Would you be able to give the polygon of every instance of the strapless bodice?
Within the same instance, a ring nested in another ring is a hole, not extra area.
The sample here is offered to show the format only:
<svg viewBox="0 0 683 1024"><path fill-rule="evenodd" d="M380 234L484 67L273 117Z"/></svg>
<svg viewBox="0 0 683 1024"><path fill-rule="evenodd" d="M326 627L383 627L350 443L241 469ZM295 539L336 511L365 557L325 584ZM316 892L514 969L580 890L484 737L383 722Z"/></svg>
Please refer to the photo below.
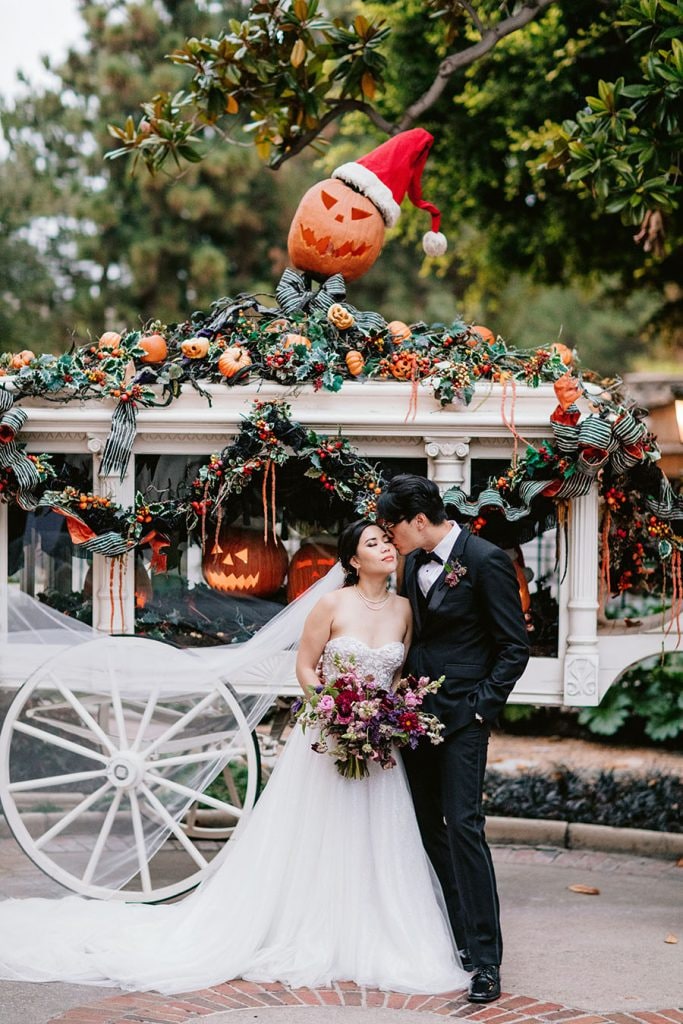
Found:
<svg viewBox="0 0 683 1024"><path fill-rule="evenodd" d="M401 666L404 659L404 644L399 641L390 642L377 648L371 647L357 638L343 635L329 640L324 649L322 660L322 673L326 682L332 682L340 672L339 661L343 665L352 661L356 668L364 674L372 675L377 685L390 689L395 672Z"/></svg>

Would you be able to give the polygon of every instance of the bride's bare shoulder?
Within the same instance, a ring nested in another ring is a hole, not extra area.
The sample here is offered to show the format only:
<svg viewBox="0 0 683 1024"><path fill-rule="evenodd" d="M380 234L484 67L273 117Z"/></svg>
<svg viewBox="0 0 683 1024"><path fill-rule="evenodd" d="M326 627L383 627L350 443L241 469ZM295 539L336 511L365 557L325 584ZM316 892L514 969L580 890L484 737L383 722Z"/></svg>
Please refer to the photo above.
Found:
<svg viewBox="0 0 683 1024"><path fill-rule="evenodd" d="M404 614L408 618L412 618L412 612L410 602L408 598L398 595L394 595L394 602L395 600L394 608Z"/></svg>

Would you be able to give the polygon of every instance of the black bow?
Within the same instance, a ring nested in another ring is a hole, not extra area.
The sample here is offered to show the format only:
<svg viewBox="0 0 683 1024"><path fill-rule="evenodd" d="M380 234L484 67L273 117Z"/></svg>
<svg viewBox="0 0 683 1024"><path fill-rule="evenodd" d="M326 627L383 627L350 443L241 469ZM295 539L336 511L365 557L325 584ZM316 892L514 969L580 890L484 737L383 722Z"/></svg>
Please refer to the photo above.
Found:
<svg viewBox="0 0 683 1024"><path fill-rule="evenodd" d="M419 550L416 556L415 564L417 569L431 562L435 562L443 566L443 559L433 551Z"/></svg>

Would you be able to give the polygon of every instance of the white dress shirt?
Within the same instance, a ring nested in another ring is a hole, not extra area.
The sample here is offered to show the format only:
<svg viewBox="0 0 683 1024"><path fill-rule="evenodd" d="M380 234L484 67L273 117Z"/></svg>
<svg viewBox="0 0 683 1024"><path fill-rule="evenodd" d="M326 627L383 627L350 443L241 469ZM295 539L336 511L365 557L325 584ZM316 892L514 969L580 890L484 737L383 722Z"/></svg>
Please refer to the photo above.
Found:
<svg viewBox="0 0 683 1024"><path fill-rule="evenodd" d="M430 561L421 566L418 570L417 579L422 594L426 596L436 580L444 570L444 566L434 561ZM450 530L432 551L441 558L444 564L449 556L461 529L455 521L449 521L451 526Z"/></svg>

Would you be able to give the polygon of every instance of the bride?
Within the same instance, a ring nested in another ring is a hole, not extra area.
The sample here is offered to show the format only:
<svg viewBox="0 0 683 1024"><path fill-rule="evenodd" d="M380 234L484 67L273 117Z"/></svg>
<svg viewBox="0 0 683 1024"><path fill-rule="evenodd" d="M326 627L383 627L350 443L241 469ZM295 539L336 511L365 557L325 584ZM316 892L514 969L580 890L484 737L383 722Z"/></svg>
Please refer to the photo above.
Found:
<svg viewBox="0 0 683 1024"><path fill-rule="evenodd" d="M402 764L386 772L372 763L368 779L348 780L339 775L331 757L312 752L310 736L295 726L264 793L243 829L238 830L218 871L180 903L153 906L94 901L81 898L11 900L0 903L0 978L105 985L173 993L208 987L235 977L313 987L328 986L335 980L352 980L361 985L408 992L439 993L465 987L469 979L459 965L440 888L422 845ZM397 566L396 550L379 526L360 520L349 525L340 537L339 554L346 584L318 600L305 623L299 646L297 677L306 695L323 679L331 681L346 659L389 689L399 677L412 628L409 602L387 590L387 579Z"/></svg>

